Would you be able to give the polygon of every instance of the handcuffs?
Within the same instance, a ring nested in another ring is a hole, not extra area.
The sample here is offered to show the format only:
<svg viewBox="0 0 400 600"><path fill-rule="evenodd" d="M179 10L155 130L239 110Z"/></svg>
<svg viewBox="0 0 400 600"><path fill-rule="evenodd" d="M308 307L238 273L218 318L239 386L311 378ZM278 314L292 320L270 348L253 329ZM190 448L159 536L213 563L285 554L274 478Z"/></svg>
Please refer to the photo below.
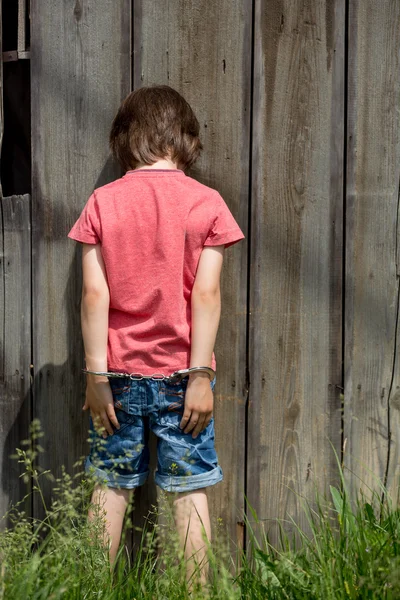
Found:
<svg viewBox="0 0 400 600"><path fill-rule="evenodd" d="M119 378L128 377L132 380L141 380L146 378L156 380L166 380L169 382L180 382L184 377L188 377L193 372L199 371L206 372L212 381L217 373L210 367L205 367L201 366L199 367L192 367L175 371L170 376L159 373L155 373L151 375L144 375L140 373L131 373L105 372L101 372L82 369L85 374L92 374L100 376L113 377Z"/></svg>

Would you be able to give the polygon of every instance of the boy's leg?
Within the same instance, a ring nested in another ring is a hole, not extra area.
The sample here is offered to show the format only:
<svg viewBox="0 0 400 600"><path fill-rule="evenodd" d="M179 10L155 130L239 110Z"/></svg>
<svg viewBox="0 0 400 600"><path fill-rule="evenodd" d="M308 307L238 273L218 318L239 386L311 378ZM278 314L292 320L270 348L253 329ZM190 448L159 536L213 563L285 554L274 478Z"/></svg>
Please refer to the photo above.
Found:
<svg viewBox="0 0 400 600"><path fill-rule="evenodd" d="M111 566L114 563L120 542L122 530L123 522L127 506L131 499L133 493L133 489L120 489L112 488L96 485L94 489L91 501L94 504L100 506L100 515L104 515L106 528L104 542L109 548L109 554ZM94 518L94 510L90 508L88 516L89 520Z"/></svg>
<svg viewBox="0 0 400 600"><path fill-rule="evenodd" d="M205 487L191 492L172 493L168 493L168 497L173 504L175 522L179 536L181 546L184 551L185 558L187 566L187 580L189 580L196 568L196 564L200 566L200 580L202 584L206 583L208 574L207 553L207 545L203 538L203 529L208 540L211 541L211 530L207 496Z"/></svg>

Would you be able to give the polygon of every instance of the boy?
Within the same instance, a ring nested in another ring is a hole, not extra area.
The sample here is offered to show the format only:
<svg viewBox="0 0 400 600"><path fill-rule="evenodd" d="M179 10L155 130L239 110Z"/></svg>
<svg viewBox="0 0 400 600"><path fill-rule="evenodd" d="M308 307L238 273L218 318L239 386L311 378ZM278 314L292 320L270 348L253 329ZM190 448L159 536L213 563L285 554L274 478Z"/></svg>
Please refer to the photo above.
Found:
<svg viewBox="0 0 400 600"><path fill-rule="evenodd" d="M81 308L81 320L87 375L86 400L83 409L90 410L91 449L85 467L99 478L91 501L104 507L112 564L116 557L126 508L135 487L142 485L148 476L148 428L152 429L158 438L156 484L172 496L176 524L187 563L187 578L191 577L196 563L204 562L206 550L202 537L202 525L210 541L211 537L206 488L221 481L223 476L214 447L213 394L216 381L214 348L220 317L220 278L224 249L245 237L219 193L184 174L197 159L202 148L199 136L199 124L190 106L179 93L168 86L152 86L138 89L127 96L115 116L110 133L110 148L126 173L122 177L95 190L68 236L82 243L83 286ZM201 577L205 582L207 572L204 566ZM180 375L175 372L200 367Z"/></svg>

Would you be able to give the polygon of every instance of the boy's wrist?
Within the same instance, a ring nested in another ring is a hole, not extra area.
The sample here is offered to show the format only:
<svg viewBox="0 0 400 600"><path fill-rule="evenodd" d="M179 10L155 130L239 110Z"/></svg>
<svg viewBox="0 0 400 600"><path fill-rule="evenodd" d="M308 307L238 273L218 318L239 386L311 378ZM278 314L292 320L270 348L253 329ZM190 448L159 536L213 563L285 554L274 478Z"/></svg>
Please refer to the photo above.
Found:
<svg viewBox="0 0 400 600"><path fill-rule="evenodd" d="M201 363L203 367L207 365L207 369L209 369L209 371L203 370L195 370L189 373L188 378L189 381L200 379L205 379L206 381L210 381L214 378L215 374L215 373L214 369L210 366L208 362L203 362L205 363ZM194 369L200 365L200 363L195 364L197 365L192 365L188 368L190 369Z"/></svg>
<svg viewBox="0 0 400 600"><path fill-rule="evenodd" d="M205 372L197 371L199 372L194 372L189 374L188 378L189 380L198 379L204 379L209 380L211 379L209 374Z"/></svg>
<svg viewBox="0 0 400 600"><path fill-rule="evenodd" d="M109 383L109 380L107 376L99 375L88 373L86 375L88 384L92 384L105 383Z"/></svg>
<svg viewBox="0 0 400 600"><path fill-rule="evenodd" d="M90 357L86 356L85 359L85 366L87 370L93 371L106 372L108 371L107 358L101 357L102 358L94 357Z"/></svg>

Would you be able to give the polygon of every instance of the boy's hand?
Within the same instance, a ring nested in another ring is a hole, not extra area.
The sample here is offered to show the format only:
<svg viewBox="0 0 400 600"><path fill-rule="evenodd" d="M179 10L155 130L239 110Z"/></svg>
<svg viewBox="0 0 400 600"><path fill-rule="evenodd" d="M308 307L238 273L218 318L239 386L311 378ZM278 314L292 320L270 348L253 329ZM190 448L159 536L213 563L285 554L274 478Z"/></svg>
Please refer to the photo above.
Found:
<svg viewBox="0 0 400 600"><path fill-rule="evenodd" d="M207 427L212 417L214 397L210 382L209 376L205 373L197 373L188 377L189 379L185 394L184 411L182 419L180 423L180 428L184 429L184 433L189 433L193 430L192 438L196 438L200 432Z"/></svg>
<svg viewBox="0 0 400 600"><path fill-rule="evenodd" d="M107 434L113 435L112 423L118 430L120 426L115 413L111 388L107 377L96 376L88 374L87 376L86 398L83 410L91 409L90 410L95 430L106 439Z"/></svg>

